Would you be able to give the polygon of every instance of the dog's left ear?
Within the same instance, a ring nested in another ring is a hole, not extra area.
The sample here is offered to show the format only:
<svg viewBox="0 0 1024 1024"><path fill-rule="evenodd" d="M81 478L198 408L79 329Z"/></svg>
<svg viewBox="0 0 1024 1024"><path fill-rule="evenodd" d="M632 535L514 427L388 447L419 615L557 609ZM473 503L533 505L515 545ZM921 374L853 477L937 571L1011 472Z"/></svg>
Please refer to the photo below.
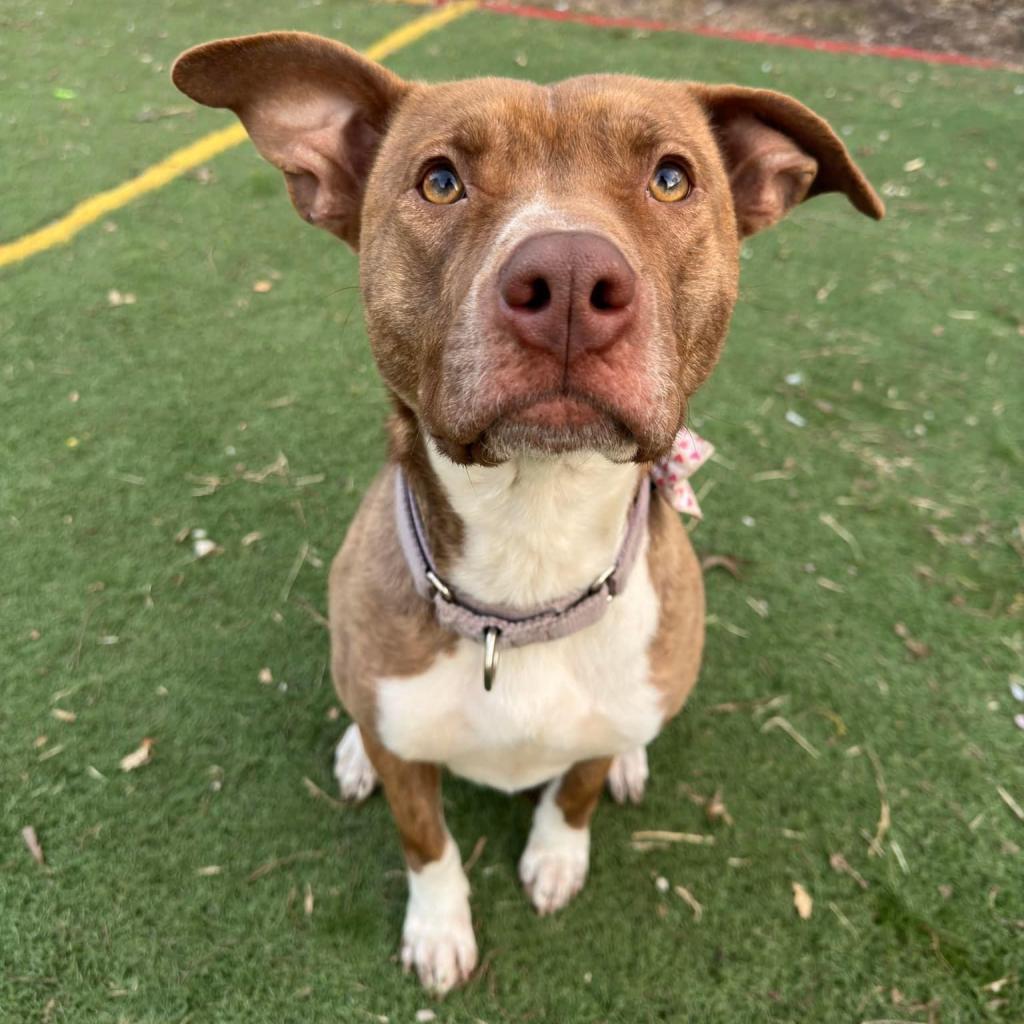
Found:
<svg viewBox="0 0 1024 1024"><path fill-rule="evenodd" d="M794 98L774 91L731 86L695 85L695 92L707 113L729 176L740 237L747 237L779 221L793 207L806 199L825 192L843 192L857 210L877 220L884 216L884 204L850 156L846 148L827 122Z"/></svg>
<svg viewBox="0 0 1024 1024"><path fill-rule="evenodd" d="M214 41L188 50L175 61L171 77L178 89L203 105L229 108L238 116L260 153L284 173L293 205L305 220L342 238L354 248L358 246L361 207L367 179L378 147L394 112L411 87L396 75L346 46L322 37L296 32L279 32Z"/></svg>

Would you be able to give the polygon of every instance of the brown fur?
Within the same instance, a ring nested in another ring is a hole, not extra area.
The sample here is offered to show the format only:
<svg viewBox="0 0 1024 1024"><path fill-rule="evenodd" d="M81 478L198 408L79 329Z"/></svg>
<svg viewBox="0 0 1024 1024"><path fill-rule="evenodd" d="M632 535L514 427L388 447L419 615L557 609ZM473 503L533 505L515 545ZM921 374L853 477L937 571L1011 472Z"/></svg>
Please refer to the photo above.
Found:
<svg viewBox="0 0 1024 1024"><path fill-rule="evenodd" d="M371 731L361 730L366 752L379 777L399 832L407 864L411 870L420 871L424 865L440 859L444 850L447 836L441 800L441 773L437 765L405 761L388 751Z"/></svg>
<svg viewBox="0 0 1024 1024"><path fill-rule="evenodd" d="M393 502L394 468L392 464L381 470L364 499L331 566L329 581L329 615L332 655L332 674L340 700L367 738L376 734L375 685L381 677L410 676L424 671L440 653L452 650L456 638L439 628L430 605L421 598L415 590L396 536Z"/></svg>
<svg viewBox="0 0 1024 1024"><path fill-rule="evenodd" d="M613 759L609 757L579 762L566 772L561 781L554 801L561 810L565 821L571 826L578 829L587 827L598 802Z"/></svg>
<svg viewBox="0 0 1024 1024"><path fill-rule="evenodd" d="M652 683L662 692L664 713L666 721L678 713L697 681L704 640L705 603L702 571L688 535L678 514L656 493L652 498L649 522L648 566L654 588L659 600L660 615L658 628L649 653Z"/></svg>

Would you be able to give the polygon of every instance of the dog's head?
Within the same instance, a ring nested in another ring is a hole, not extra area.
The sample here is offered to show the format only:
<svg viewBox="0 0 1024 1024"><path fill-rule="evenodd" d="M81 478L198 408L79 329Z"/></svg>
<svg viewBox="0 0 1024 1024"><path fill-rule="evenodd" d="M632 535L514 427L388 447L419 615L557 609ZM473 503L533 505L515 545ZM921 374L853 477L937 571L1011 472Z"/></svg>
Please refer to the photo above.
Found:
<svg viewBox="0 0 1024 1024"><path fill-rule="evenodd" d="M881 218L883 205L827 122L789 96L766 90L600 75L543 86L513 80L485 79L434 85L407 82L341 44L300 33L274 33L210 43L188 51L174 64L174 84L201 104L234 110L263 156L284 172L293 204L304 219L337 235L360 252L362 289L372 349L388 387L447 455L458 461L498 461L518 451L599 450L613 458L647 460L666 450L684 418L687 400L707 377L722 347L736 295L740 239L776 222L798 203L822 192L843 192L861 213Z"/></svg>

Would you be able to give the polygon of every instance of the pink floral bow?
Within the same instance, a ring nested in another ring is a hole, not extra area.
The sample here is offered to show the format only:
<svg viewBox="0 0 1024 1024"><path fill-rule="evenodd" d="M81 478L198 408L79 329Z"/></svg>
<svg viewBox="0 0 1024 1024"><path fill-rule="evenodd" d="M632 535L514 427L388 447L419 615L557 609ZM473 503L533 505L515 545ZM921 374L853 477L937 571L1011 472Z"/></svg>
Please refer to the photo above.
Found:
<svg viewBox="0 0 1024 1024"><path fill-rule="evenodd" d="M688 479L714 454L714 446L693 431L685 427L676 434L670 452L653 464L651 471L652 479L663 497L676 511L702 519L702 513L695 492Z"/></svg>

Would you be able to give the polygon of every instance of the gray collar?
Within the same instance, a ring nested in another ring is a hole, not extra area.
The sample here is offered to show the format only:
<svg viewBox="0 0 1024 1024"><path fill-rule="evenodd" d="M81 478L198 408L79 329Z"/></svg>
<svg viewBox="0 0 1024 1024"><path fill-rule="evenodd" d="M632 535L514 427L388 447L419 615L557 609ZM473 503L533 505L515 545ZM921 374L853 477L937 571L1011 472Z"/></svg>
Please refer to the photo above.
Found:
<svg viewBox="0 0 1024 1024"><path fill-rule="evenodd" d="M596 622L604 615L610 601L624 589L638 556L648 519L651 485L646 475L642 480L628 514L623 538L614 562L588 587L563 596L545 605L525 609L483 604L457 591L440 577L433 559L416 499L401 468L396 466L394 500L397 529L401 547L417 592L432 603L440 625L462 636L482 643L484 648L483 682L486 690L490 691L496 675L500 647L518 647L568 636Z"/></svg>

